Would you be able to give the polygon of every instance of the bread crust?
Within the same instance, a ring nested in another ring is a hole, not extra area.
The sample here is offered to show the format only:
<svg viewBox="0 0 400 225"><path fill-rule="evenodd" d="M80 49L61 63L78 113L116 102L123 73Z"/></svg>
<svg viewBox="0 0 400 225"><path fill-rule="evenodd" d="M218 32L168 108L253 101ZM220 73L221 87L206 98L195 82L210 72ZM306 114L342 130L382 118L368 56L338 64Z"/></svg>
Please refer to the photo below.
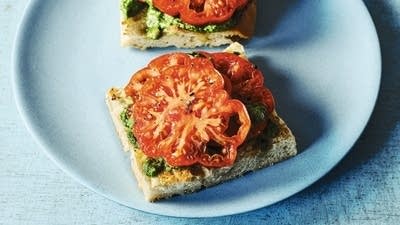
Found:
<svg viewBox="0 0 400 225"><path fill-rule="evenodd" d="M181 195L194 192L204 188L216 185L243 175L248 172L260 169L274 164L296 155L297 153L295 138L288 127L275 111L270 114L270 122L276 125L277 130L273 137L269 134L265 132L255 139L245 142L238 150L237 158L235 162L232 166L219 168L208 168L199 166L164 172L153 178L145 175L143 171L143 164L146 157L140 149L135 149L128 139L125 128L120 118L120 114L129 104L123 90L118 88L111 88L106 95L106 101L108 108L124 150L130 152L131 156L131 165L139 186L142 190L146 199L151 202L177 195Z"/></svg>
<svg viewBox="0 0 400 225"><path fill-rule="evenodd" d="M174 46L180 48L193 48L203 46L219 46L229 44L241 39L248 39L252 37L255 29L256 15L256 0L251 0L243 12L236 26L228 30L208 33L196 32L181 29L175 26L171 26L165 30L163 35L158 39L154 40L146 37L146 24L145 13L142 13L134 17L127 18L121 17L121 46L126 47L133 47L143 49L157 47L163 47Z"/></svg>

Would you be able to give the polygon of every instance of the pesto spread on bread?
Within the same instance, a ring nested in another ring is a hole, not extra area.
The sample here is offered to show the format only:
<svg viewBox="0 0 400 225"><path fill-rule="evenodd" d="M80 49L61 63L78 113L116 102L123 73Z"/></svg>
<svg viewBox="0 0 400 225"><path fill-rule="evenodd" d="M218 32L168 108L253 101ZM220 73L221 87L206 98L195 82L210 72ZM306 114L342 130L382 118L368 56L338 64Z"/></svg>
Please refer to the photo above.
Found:
<svg viewBox="0 0 400 225"><path fill-rule="evenodd" d="M186 169L182 167L175 167L171 166L162 159L164 158L152 158L143 156L145 159L143 165L143 170L146 176L152 177L156 177L160 174L164 172L170 172L174 170ZM136 139L132 131L134 121L129 112L129 109L131 105L127 105L120 113L120 119L123 125L125 126L126 136L132 146L134 146L135 151L140 149ZM254 124L261 123L269 120L268 115L267 109L261 104L245 105L248 112L252 123ZM277 135L278 129L277 125L271 120L267 125L263 132L264 132L265 139L272 139ZM122 102L131 102L130 97L124 97L124 99L118 99ZM258 139L258 142L262 142L264 139Z"/></svg>
<svg viewBox="0 0 400 225"><path fill-rule="evenodd" d="M240 18L242 10L240 9L235 11L232 16L225 21L222 21L218 23L209 23L200 25L196 25L185 22L180 18L176 16L172 16L159 10L159 9L155 7L152 0L147 0L143 1L137 0L121 0L120 6L122 14L125 18L133 17L137 15L142 12L145 13L146 21L146 36L151 39L158 39L163 35L163 31L169 27L174 26L178 27L185 30L196 32L205 33L209 33L222 31L227 30L235 26Z"/></svg>

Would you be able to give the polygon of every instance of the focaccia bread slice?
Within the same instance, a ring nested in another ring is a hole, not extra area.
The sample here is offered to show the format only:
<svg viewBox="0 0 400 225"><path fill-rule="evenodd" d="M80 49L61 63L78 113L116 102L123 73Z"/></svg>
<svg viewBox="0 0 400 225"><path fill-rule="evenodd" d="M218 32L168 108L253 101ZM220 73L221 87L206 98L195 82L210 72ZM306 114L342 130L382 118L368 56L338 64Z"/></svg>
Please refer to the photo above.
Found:
<svg viewBox="0 0 400 225"><path fill-rule="evenodd" d="M250 0L247 6L242 11L236 20L237 20L236 25L226 30L210 32L200 32L183 29L176 25L172 25L164 29L161 36L156 39L151 39L146 36L146 31L147 27L146 22L146 9L145 9L133 17L128 17L121 13L121 45L124 47L133 47L143 49L157 47L163 47L174 46L180 48L193 48L201 46L219 46L232 43L242 39L248 39L252 37L255 29L256 15L256 0Z"/></svg>
<svg viewBox="0 0 400 225"><path fill-rule="evenodd" d="M136 141L132 131L133 122L127 114L128 108L134 103L131 97L126 96L124 89L120 88L112 88L107 91L106 98L107 105L118 135L122 143L123 149L131 154L131 159L132 169L137 179L139 187L143 190L145 197L148 201L154 201L176 195L180 195L197 191L243 175L248 172L260 169L274 164L296 155L297 151L295 138L291 131L284 121L279 116L275 110L268 114L268 124L261 134L246 141L241 145L237 151L237 155L233 165L216 168L207 167L196 164L192 166L178 167L172 167L162 160L148 158L142 151ZM234 53L242 58L246 58L245 50L243 46L238 43L234 43L224 50L229 53Z"/></svg>
<svg viewBox="0 0 400 225"><path fill-rule="evenodd" d="M106 102L118 135L122 143L123 149L131 154L131 166L138 182L139 187L143 190L145 198L149 201L154 201L176 195L181 195L197 191L203 188L212 186L231 179L241 176L247 172L257 170L274 164L296 155L297 151L295 138L288 127L275 111L269 117L270 121L268 126L262 134L255 139L245 142L238 150L238 155L234 164L230 167L214 168L208 168L198 165L190 167L176 168L170 168L163 171L155 177L149 177L145 171L147 158L139 148L130 142L130 136L129 131L123 122L123 111L133 102L130 98L125 96L123 89L115 88L111 88L107 93L106 98Z"/></svg>

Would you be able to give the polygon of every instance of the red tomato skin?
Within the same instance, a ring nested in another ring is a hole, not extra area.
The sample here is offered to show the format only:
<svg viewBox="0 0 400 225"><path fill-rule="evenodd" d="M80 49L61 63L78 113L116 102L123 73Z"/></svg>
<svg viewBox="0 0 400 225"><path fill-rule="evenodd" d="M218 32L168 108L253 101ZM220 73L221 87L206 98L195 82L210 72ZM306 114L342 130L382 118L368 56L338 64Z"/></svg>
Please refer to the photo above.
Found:
<svg viewBox="0 0 400 225"><path fill-rule="evenodd" d="M175 17L180 17L183 22L187 23L192 25L201 26L209 24L217 24L225 22L229 20L238 9L245 7L249 0L153 0L153 5L162 12Z"/></svg>

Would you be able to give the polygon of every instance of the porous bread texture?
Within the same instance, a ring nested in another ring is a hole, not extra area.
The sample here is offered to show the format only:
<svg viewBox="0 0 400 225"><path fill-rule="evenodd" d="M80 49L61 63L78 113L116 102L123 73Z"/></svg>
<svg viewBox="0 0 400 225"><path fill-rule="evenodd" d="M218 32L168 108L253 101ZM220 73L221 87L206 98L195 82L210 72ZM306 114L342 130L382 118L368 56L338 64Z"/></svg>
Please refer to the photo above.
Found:
<svg viewBox="0 0 400 225"><path fill-rule="evenodd" d="M116 88L112 88L107 92L106 101L118 135L122 143L123 149L131 153L131 165L139 186L142 190L146 199L151 202L177 195L181 195L194 192L206 187L210 187L231 179L241 176L245 173L263 168L284 160L297 154L296 143L295 138L288 127L275 111L270 116L270 122L276 125L277 131L273 137L269 136L266 132L260 135L257 139L246 142L239 148L237 158L235 162L232 166L219 168L208 168L197 165L191 168L186 168L163 172L156 177L147 177L143 171L143 164L146 158L140 149L136 149L128 140L125 128L120 118L120 113L131 103L129 98L126 98L123 89Z"/></svg>
<svg viewBox="0 0 400 225"><path fill-rule="evenodd" d="M133 47L141 49L160 47L174 46L178 48L193 48L203 46L211 46L209 47L225 45L232 43L241 39L248 39L253 35L255 27L256 15L256 0L251 0L243 12L236 26L228 30L208 33L204 32L195 32L182 29L175 26L171 26L165 29L162 36L158 39L151 39L146 37L146 19L144 11L134 17L125 18L121 15L121 46L126 47Z"/></svg>

